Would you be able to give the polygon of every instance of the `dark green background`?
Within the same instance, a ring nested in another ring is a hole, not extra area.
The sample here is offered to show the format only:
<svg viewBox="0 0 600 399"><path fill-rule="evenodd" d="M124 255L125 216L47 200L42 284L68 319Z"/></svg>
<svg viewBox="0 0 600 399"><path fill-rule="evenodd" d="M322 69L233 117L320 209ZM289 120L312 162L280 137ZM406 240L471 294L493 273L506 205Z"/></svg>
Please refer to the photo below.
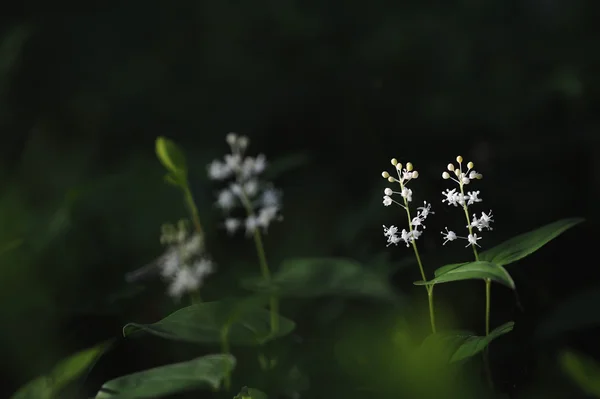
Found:
<svg viewBox="0 0 600 399"><path fill-rule="evenodd" d="M463 260L471 254L459 245L441 247L439 230L463 223L461 213L441 205L442 170L460 153L486 177L477 183L484 201L481 210L494 209L495 229L481 242L488 247L510 236L564 217L583 216L589 221L511 268L525 312L516 310L512 294L499 287L494 290L492 325L514 319L518 326L503 342L494 370L500 388L518 393L551 391L570 384L549 365L556 351L567 346L600 355L594 326L533 345L537 325L565 298L598 283L599 271L594 256L598 225L600 57L596 24L600 3L592 1L523 0L519 1L218 1L133 2L82 11L45 11L41 5L20 13L2 13L0 39L0 243L22 237L24 245L2 258L0 281L0 357L3 397L71 352L120 334L121 325L129 321L155 322L175 306L164 299L161 283L149 283L142 292L113 296L130 290L122 275L152 260L161 250L158 240L160 224L186 216L179 191L162 183L163 170L154 155L154 139L163 134L183 146L192 170L191 183L219 273L208 281L204 296L209 299L241 293L235 279L257 269L251 241L226 238L212 202L216 187L205 178L206 163L225 152L224 134L233 131L251 136L251 153L264 152L271 161L288 157L295 166L274 179L284 191L284 222L273 227L265 240L272 268L289 256L346 256L390 272L400 294L422 299L423 292L410 284L419 277L415 265L400 266L412 253L402 246L386 249L380 226L403 222L401 211L380 205L386 183L380 176L392 157L412 161L422 177L412 185L416 201L430 200L436 212L420 242L429 271L444 263ZM341 302L335 298L283 305L283 313L297 321L302 342L304 368L312 377L309 397L329 397L351 381L328 356L341 326L351 322L377 325L377 317L391 312L383 305L362 301ZM84 387L91 393L108 378L179 359L190 352L152 341L125 341L101 361ZM452 309L461 327L482 332L483 285L473 281L438 288L439 300ZM319 309L339 309L339 316L320 315ZM599 303L586 301L587 312L593 314ZM577 397L574 386L565 397Z"/></svg>

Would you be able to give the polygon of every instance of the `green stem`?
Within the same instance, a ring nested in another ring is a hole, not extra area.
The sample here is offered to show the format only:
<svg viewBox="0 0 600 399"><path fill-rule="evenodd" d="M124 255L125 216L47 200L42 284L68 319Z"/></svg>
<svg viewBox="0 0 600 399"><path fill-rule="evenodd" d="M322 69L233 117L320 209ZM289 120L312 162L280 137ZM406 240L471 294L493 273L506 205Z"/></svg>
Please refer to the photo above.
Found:
<svg viewBox="0 0 600 399"><path fill-rule="evenodd" d="M253 235L256 249L259 260L259 265L263 279L268 283L271 279L271 274L266 257L261 233L258 228L256 228ZM271 333L275 333L279 330L278 299L274 293L270 298L270 317ZM241 200L249 217L255 217L252 206L246 194L242 190L241 196Z"/></svg>
<svg viewBox="0 0 600 399"><path fill-rule="evenodd" d="M433 299L433 285L425 285L426 290L428 295L429 315L432 332L436 333L435 317ZM415 241L412 239L412 245L423 281L427 281L423 266L417 246ZM406 212L408 221L409 230L412 234L413 230L412 225L412 220L407 199L403 197L404 201L404 208ZM404 187L401 179L399 179L400 185L402 191Z"/></svg>
<svg viewBox="0 0 600 399"><path fill-rule="evenodd" d="M186 181L186 185L182 187L184 192L184 196L185 202L191 214L192 218L192 222L193 222L196 233L203 236L203 231L200 222L198 211L192 194Z"/></svg>
<svg viewBox="0 0 600 399"><path fill-rule="evenodd" d="M221 347L222 353L229 355L230 353L228 338L229 327L225 326L221 332ZM231 388L231 372L228 366L226 365L224 380L224 386L226 391L229 391Z"/></svg>
<svg viewBox="0 0 600 399"><path fill-rule="evenodd" d="M198 211L192 194L187 181L186 181L184 186L182 186L184 193L184 199L192 218L192 220L196 233L201 236L203 235L203 231L200 222ZM202 303L202 300L198 291L198 289L190 293L190 300L192 304Z"/></svg>
<svg viewBox="0 0 600 399"><path fill-rule="evenodd" d="M490 330L490 319L491 297L491 279L484 279L486 288L485 309L485 333L488 337ZM489 361L488 347L486 347L483 352L485 374L489 385L493 388L493 383ZM472 235L473 231L468 211L468 206L465 201L463 208L468 224L468 230L470 235ZM475 244L471 244L474 254L475 260L479 262L479 255ZM464 198L464 186L462 182L459 184L462 197Z"/></svg>
<svg viewBox="0 0 600 399"><path fill-rule="evenodd" d="M491 279L487 278L489 279L485 279L486 295L486 336L489 335L490 331L490 321L491 299Z"/></svg>

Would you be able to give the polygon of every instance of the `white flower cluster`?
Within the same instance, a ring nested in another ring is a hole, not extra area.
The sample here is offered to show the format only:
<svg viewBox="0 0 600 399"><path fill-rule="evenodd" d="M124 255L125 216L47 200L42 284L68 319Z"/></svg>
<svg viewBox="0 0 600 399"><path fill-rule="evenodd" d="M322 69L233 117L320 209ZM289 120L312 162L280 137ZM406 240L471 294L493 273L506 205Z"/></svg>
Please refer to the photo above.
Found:
<svg viewBox="0 0 600 399"><path fill-rule="evenodd" d="M160 270L160 274L169 282L168 293L173 298L178 299L185 293L195 291L200 288L206 276L210 274L214 271L214 263L206 256L205 251L203 238L198 234L190 234L187 221L180 221L177 226L167 224L162 227L161 244L166 245L167 248L165 252L158 260L158 266Z"/></svg>
<svg viewBox="0 0 600 399"><path fill-rule="evenodd" d="M412 180L418 178L419 174L413 167L412 163L407 163L405 167L394 158L390 161L397 171L398 178L391 177L388 172L383 172L382 177L386 179L391 183L399 183L400 187L400 191L394 191L390 188L384 188L383 206L388 206L394 203L404 208L410 218L410 212L407 204L412 201L412 190L405 186ZM419 228L426 229L424 222L429 214L435 214L431 210L431 205L424 201L424 207L418 207L417 216L410 219L411 220L409 230L403 229L400 232L397 227L393 225L389 227L383 226L384 231L384 235L387 239L387 246L394 244L397 245L401 240L405 243L407 247L416 240L418 239L422 232ZM396 201L391 197L395 194L399 194L403 199L404 204Z"/></svg>
<svg viewBox="0 0 600 399"><path fill-rule="evenodd" d="M244 136L239 136L230 132L225 138L231 149L231 153L224 156L223 160L213 160L208 167L208 176L213 180L223 181L231 178L235 179L227 188L220 191L217 196L216 205L224 211L227 215L224 226L228 233L233 234L241 227L245 226L246 234L251 235L258 228L262 228L265 232L273 220L280 220L281 200L281 193L270 185L262 182L257 178L267 168L267 162L265 157L262 153L256 157L245 156L245 151L249 144L249 139ZM242 205L246 210L247 216L243 219L229 216L231 211Z"/></svg>
<svg viewBox="0 0 600 399"><path fill-rule="evenodd" d="M478 203L483 201L479 197L480 191L472 191L465 193L464 186L469 184L473 179L481 179L482 175L475 171L473 162L468 162L466 172L462 168L463 158L459 155L456 159L458 167L451 163L447 167L448 171L444 171L442 175L443 179L451 179L459 185L459 190L455 189L447 189L442 193L444 197L442 202L456 207L461 206L468 216L468 206ZM480 217L474 214L466 227L470 230L467 237L458 236L455 232L450 230L446 227L445 232L441 232L444 240L443 245L450 241L453 241L459 238L464 239L468 241L467 247L471 245L480 246L477 242L482 238L472 231L476 227L480 233L483 229L492 230L490 223L494 221L491 210L487 214L483 211Z"/></svg>
<svg viewBox="0 0 600 399"><path fill-rule="evenodd" d="M423 232L418 227L426 228L424 222L429 214L435 214L431 210L431 205L424 201L424 206L418 208L417 216L411 220L411 227L408 231L404 228L398 236L398 228L392 225L388 228L384 225L383 227L384 231L384 235L387 239L388 246L393 244L397 245L400 241L404 241L407 247L414 241L418 239Z"/></svg>

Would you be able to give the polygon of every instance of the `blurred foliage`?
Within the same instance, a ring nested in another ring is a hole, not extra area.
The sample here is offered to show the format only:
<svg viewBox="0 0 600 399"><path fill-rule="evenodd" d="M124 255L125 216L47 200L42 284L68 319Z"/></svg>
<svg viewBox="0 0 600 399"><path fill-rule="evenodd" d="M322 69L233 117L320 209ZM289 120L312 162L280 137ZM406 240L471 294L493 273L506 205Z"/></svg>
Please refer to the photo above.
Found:
<svg viewBox="0 0 600 399"><path fill-rule="evenodd" d="M132 1L98 12L45 13L39 6L19 15L1 15L0 46L0 252L0 297L3 398L39 375L46 375L61 358L119 334L122 326L133 319L153 324L178 307L166 299L160 281L126 286L123 275L153 260L161 253L158 238L161 224L187 214L178 189L163 184L164 171L152 152L156 137L166 135L181 144L187 156L190 183L218 270L202 293L207 300L246 292L237 282L254 276L258 268L251 242L226 236L213 203L214 190L205 177L206 164L224 151L223 137L229 130L249 134L253 151L264 152L273 163L274 182L284 190L284 222L270 230L265 245L272 266L282 265L285 258L347 257L389 279L396 293L411 300L399 306L365 298L322 297L283 301L281 312L299 326L291 338L264 349L279 354L278 393L311 397L365 397L375 383L392 397L423 388L439 389L442 380L461 385L450 371L435 382L412 377L428 365L411 366L399 345L406 328L416 337L424 336L422 289L411 285L419 277L410 253L401 248L386 248L380 226L400 217L380 204L385 182L378 176L392 156L413 161L422 175L414 189L416 202L432 201L436 214L420 242L428 273L447 263L467 261L461 248L441 248L438 232L461 219L438 204L444 181L434 180L457 153L473 160L485 178L478 187L499 223L484 245L486 249L514 235L561 218L581 216L590 221L511 269L524 310L518 310L510 290L494 289L492 325L515 319L515 330L492 344L490 353L497 388L520 398L576 398L579 393L554 359L565 344L599 358L597 317L581 308L594 308L600 299L592 292L600 277L590 252L598 225L600 174L599 118L596 110L600 95L597 17L600 3L582 0L563 2L553 0L421 2L363 2L268 0L250 3L208 0L176 4ZM191 356L187 347L156 345L151 340L119 341L89 376L84 390L91 395L107 380L172 361L174 354ZM482 309L473 308L484 296L478 281L436 287L436 300L448 316L441 327L459 326L482 333ZM272 376L256 366L256 353L241 353L234 378L265 393ZM347 384L354 380L364 382L365 392ZM362 355L360 367L347 360Z"/></svg>

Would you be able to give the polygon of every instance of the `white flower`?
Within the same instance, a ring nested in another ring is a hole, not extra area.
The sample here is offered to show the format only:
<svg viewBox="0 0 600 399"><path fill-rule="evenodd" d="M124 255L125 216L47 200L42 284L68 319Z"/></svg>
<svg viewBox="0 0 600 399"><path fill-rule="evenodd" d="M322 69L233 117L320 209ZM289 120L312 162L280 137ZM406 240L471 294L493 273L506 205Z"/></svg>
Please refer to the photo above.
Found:
<svg viewBox="0 0 600 399"><path fill-rule="evenodd" d="M429 214L435 214L435 212L431 211L431 204L424 201L424 206L422 207L418 207L418 212L417 216L419 216L423 221L427 218Z"/></svg>
<svg viewBox="0 0 600 399"><path fill-rule="evenodd" d="M216 205L223 210L227 211L233 208L236 204L236 197L234 194L233 190L229 189L224 189L219 192L217 199Z"/></svg>
<svg viewBox="0 0 600 399"><path fill-rule="evenodd" d="M388 236L396 235L398 231L398 228L393 225L388 228L384 225L383 226L384 232L384 236Z"/></svg>
<svg viewBox="0 0 600 399"><path fill-rule="evenodd" d="M254 215L250 215L245 219L245 223L246 235L252 235L256 229L258 225L258 220Z"/></svg>
<svg viewBox="0 0 600 399"><path fill-rule="evenodd" d="M393 200L391 199L392 198L391 197L387 196L387 195L383 197L383 204L384 206L388 206L392 204Z"/></svg>
<svg viewBox="0 0 600 399"><path fill-rule="evenodd" d="M460 193L456 193L456 189L447 189L442 193L445 197L446 198L442 200L442 203L447 202L449 206L450 205L458 206L459 194Z"/></svg>
<svg viewBox="0 0 600 399"><path fill-rule="evenodd" d="M413 226L416 228L418 228L418 226L423 226L421 227L426 228L424 224L423 223L424 219L423 219L419 216L417 216L412 219L411 224Z"/></svg>
<svg viewBox="0 0 600 399"><path fill-rule="evenodd" d="M244 183L243 188L244 191L246 195L250 197L254 197L257 194L259 187L257 180L253 179Z"/></svg>
<svg viewBox="0 0 600 399"><path fill-rule="evenodd" d="M456 240L458 238L456 234L452 231L449 231L447 227L445 228L447 232L441 232L441 234L445 237L443 237L445 241L444 240L443 244L444 246L447 242Z"/></svg>
<svg viewBox="0 0 600 399"><path fill-rule="evenodd" d="M254 159L253 172L258 175L262 173L266 168L267 164L266 158L264 154L260 154Z"/></svg>
<svg viewBox="0 0 600 399"><path fill-rule="evenodd" d="M260 201L260 205L264 207L276 206L280 206L281 200L281 193L277 190L272 188L268 188L263 191Z"/></svg>
<svg viewBox="0 0 600 399"><path fill-rule="evenodd" d="M240 220L233 218L226 218L224 224L226 231L227 229L228 234L234 234L240 226L241 224Z"/></svg>
<svg viewBox="0 0 600 399"><path fill-rule="evenodd" d="M392 189L388 188L385 188L384 192L385 196L390 196L394 193Z"/></svg>
<svg viewBox="0 0 600 399"><path fill-rule="evenodd" d="M234 177L234 181L229 183L229 188L219 193L216 204L225 211L229 211L238 204L251 209L246 209L248 216L243 223L247 234L252 234L258 226L266 230L269 225L275 220L282 220L282 217L278 214L281 209L281 193L269 186L269 184L258 180L258 175L264 171L267 165L265 154L260 154L254 158L244 155L250 140L245 136L239 136L234 133L229 133L225 139L231 148L231 153L224 156L224 162L214 160L209 169L209 175L220 174L222 167L229 169L227 175ZM243 221L228 219L224 222L227 232L231 234L238 230Z"/></svg>
<svg viewBox="0 0 600 399"><path fill-rule="evenodd" d="M469 243L466 247L470 246L471 245L475 245L479 246L479 244L477 244L477 241L481 239L481 237L477 237L477 234L473 233L468 235L467 239Z"/></svg>
<svg viewBox="0 0 600 399"><path fill-rule="evenodd" d="M473 191L467 193L467 199L468 197L467 205L471 205L478 202L482 202L482 199L478 198L480 191Z"/></svg>
<svg viewBox="0 0 600 399"><path fill-rule="evenodd" d="M261 208L257 217L256 220L257 225L261 227L266 231L272 221L277 219L277 215L280 208L273 206L267 207Z"/></svg>
<svg viewBox="0 0 600 399"><path fill-rule="evenodd" d="M201 259L190 266L182 267L179 269L171 282L168 289L168 294L178 300L183 294L197 290L201 285L205 277L213 271L213 265L211 261L207 259Z"/></svg>
<svg viewBox="0 0 600 399"><path fill-rule="evenodd" d="M482 211L482 215L479 219L475 214L473 214L471 223L466 227L477 228L480 232L484 229L493 230L490 225L491 222L493 222L491 211L490 211L489 215Z"/></svg>
<svg viewBox="0 0 600 399"><path fill-rule="evenodd" d="M412 200L412 190L405 187L403 187L401 194L401 196L407 200L409 202L413 201Z"/></svg>
<svg viewBox="0 0 600 399"><path fill-rule="evenodd" d="M231 175L232 170L224 163L217 160L215 160L208 165L208 174L210 179L217 180L223 180L227 178Z"/></svg>
<svg viewBox="0 0 600 399"><path fill-rule="evenodd" d="M240 155L238 154L226 154L224 158L226 164L228 168L234 171L240 169L242 160Z"/></svg>
<svg viewBox="0 0 600 399"><path fill-rule="evenodd" d="M158 261L158 265L160 269L160 273L163 277L167 278L172 277L176 275L180 267L180 259L177 248L172 248L167 251Z"/></svg>

